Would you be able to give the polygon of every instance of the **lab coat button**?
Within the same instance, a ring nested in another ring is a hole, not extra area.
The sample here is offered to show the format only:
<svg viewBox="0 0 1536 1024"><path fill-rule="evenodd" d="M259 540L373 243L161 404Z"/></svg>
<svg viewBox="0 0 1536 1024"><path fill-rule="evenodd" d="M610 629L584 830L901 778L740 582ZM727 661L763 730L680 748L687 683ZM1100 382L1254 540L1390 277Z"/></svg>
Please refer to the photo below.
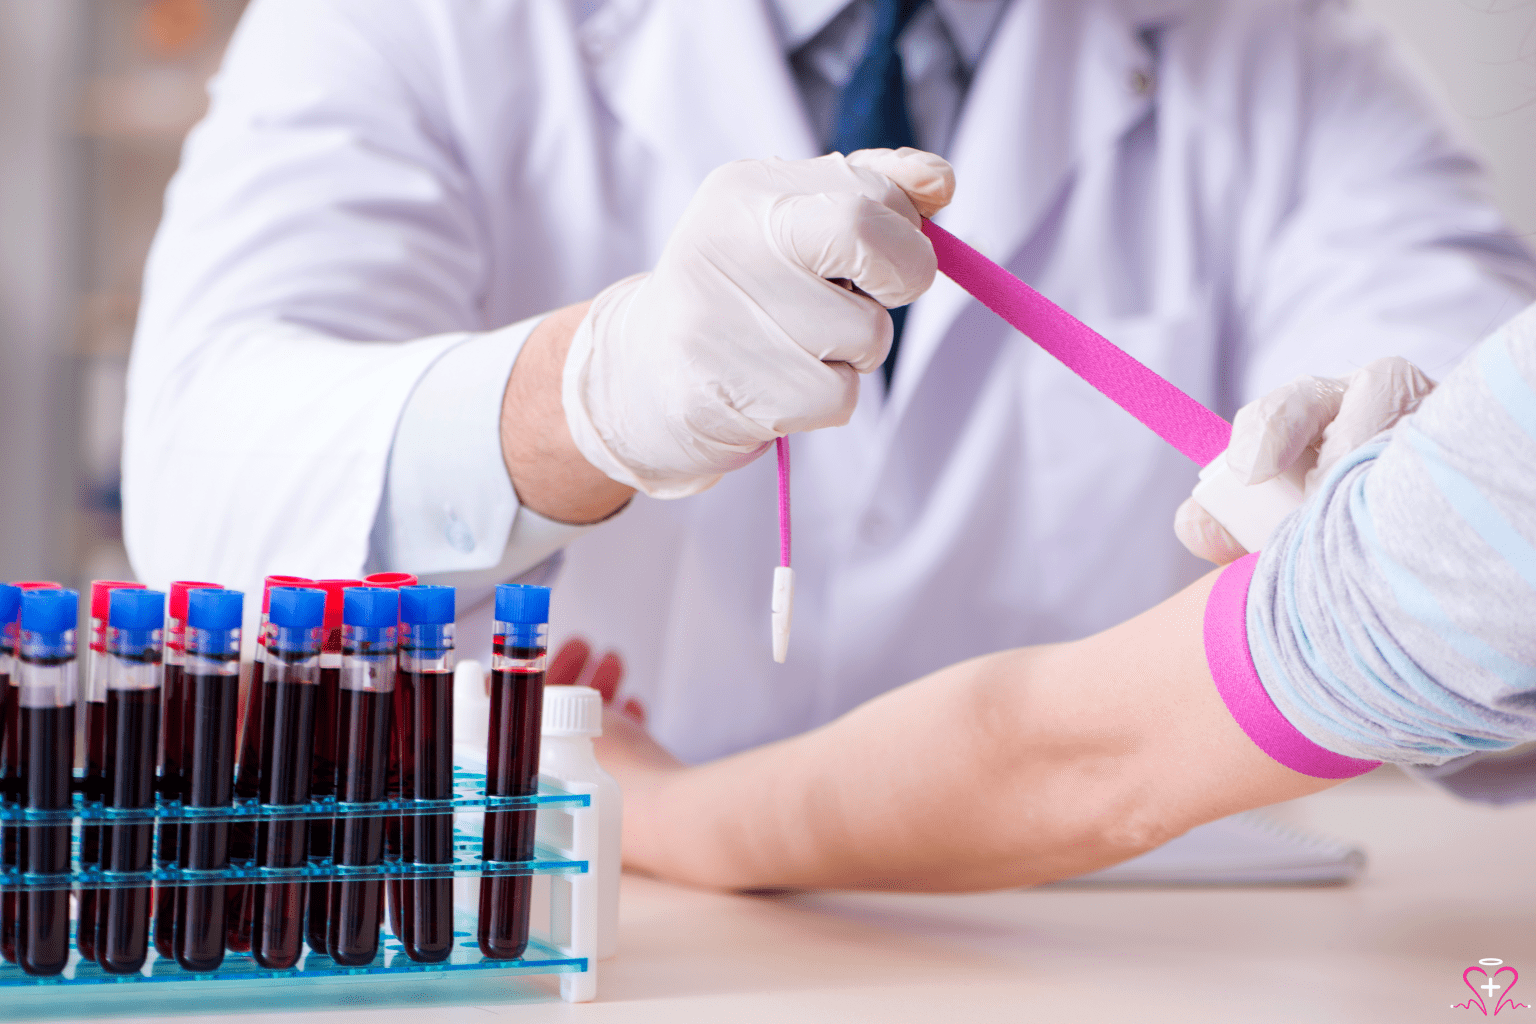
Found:
<svg viewBox="0 0 1536 1024"><path fill-rule="evenodd" d="M446 517L446 522L444 531L447 541L451 547L462 553L472 552L476 546L476 540L471 529L457 515L453 509L445 509Z"/></svg>
<svg viewBox="0 0 1536 1024"><path fill-rule="evenodd" d="M1155 77L1149 72L1143 69L1136 69L1129 75L1129 84L1132 92L1139 96L1146 96L1152 93L1155 87Z"/></svg>

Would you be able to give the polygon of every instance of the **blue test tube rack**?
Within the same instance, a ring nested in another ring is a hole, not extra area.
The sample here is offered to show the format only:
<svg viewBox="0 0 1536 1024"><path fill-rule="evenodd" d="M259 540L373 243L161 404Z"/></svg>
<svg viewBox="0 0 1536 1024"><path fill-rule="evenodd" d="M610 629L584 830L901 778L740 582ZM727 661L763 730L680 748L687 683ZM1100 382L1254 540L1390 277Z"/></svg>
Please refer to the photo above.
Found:
<svg viewBox="0 0 1536 1024"><path fill-rule="evenodd" d="M62 986L83 1015L94 1005L133 1013L138 998L186 996L189 1005L207 1006L210 991L252 993L251 986L286 987L290 1005L303 1005L303 987L312 983L365 980L376 987L394 980L558 974L562 999L576 1003L594 999L598 900L596 862L598 854L596 798L582 786L562 787L561 780L542 775L537 796L486 797L484 775L456 769L453 799L445 801L388 800L373 804L338 804L332 796L278 811L240 800L228 808L188 808L175 801L139 811L117 812L86 804L78 793L69 810L42 812L0 806L0 827L25 829L70 823L76 843L69 874L38 876L0 867L0 894L46 889L243 883L375 877L403 879L452 876L455 880L455 945L447 961L430 965L409 960L398 938L387 935L376 961L363 967L344 967L310 949L291 971L271 971L258 966L248 954L228 952L217 971L197 975L152 952L143 970L131 975L111 975L73 951L62 975L32 977L13 964L0 962L0 1008L7 1019L25 1019L30 1011L56 1011ZM273 870L240 863L220 871L182 872L176 865L159 864L148 873L114 874L79 866L79 839L83 826L153 820L157 825L174 827L188 822L331 819L352 815L446 814L455 816L455 860L450 864L411 864L387 861L375 867L338 869L328 859L312 858L301 868ZM495 874L549 876L558 880L559 898L549 900L547 921L536 910L528 950L516 961L483 958L476 941L477 879ZM531 808L538 809L540 840L533 861L492 863L481 860L480 834L485 812Z"/></svg>

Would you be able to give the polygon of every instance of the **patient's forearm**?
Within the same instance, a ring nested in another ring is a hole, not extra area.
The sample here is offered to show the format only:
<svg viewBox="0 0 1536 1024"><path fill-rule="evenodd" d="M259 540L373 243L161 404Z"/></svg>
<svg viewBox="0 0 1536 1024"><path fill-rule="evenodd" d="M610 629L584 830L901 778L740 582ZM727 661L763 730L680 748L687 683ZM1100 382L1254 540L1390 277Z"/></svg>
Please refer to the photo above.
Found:
<svg viewBox="0 0 1536 1024"><path fill-rule="evenodd" d="M711 764L671 773L636 801L626 831L626 860L652 873L723 889L782 886L962 890L1032 884L1078 874L1129 858L1207 820L1325 788L1332 783L1300 775L1268 759L1237 727L1216 692L1205 662L1200 622L1214 574L1144 615L1082 642L1004 652L953 666L878 698L818 730Z"/></svg>

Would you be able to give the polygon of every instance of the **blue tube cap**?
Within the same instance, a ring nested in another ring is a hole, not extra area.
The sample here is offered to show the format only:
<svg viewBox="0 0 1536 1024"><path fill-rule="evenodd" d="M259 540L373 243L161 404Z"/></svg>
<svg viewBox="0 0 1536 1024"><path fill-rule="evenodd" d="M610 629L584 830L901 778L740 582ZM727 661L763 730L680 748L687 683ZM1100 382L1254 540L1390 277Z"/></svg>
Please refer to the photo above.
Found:
<svg viewBox="0 0 1536 1024"><path fill-rule="evenodd" d="M0 584L0 628L17 620L20 610L20 603L22 591L17 587L7 584Z"/></svg>
<svg viewBox="0 0 1536 1024"><path fill-rule="evenodd" d="M270 622L281 628L296 629L312 629L321 627L324 618L325 594L323 590L299 587L274 587L270 592L268 615Z"/></svg>
<svg viewBox="0 0 1536 1024"><path fill-rule="evenodd" d="M547 623L549 619L549 609L550 589L546 587L518 584L500 584L496 586L495 617L497 621L520 624L536 624Z"/></svg>
<svg viewBox="0 0 1536 1024"><path fill-rule="evenodd" d="M53 590L34 590L22 592L20 617L22 630L37 633L57 634L76 629L78 625L78 592L67 589Z"/></svg>
<svg viewBox="0 0 1536 1024"><path fill-rule="evenodd" d="M456 614L456 591L454 587L434 585L419 585L400 588L400 620L408 625L441 625L455 622Z"/></svg>
<svg viewBox="0 0 1536 1024"><path fill-rule="evenodd" d="M166 596L163 592L147 590L116 589L110 592L108 624L113 628L132 631L143 631L163 629L165 622L165 608Z"/></svg>
<svg viewBox="0 0 1536 1024"><path fill-rule="evenodd" d="M243 592L226 589L196 589L188 591L188 611L187 624L188 628L212 631L227 631L241 627L243 616Z"/></svg>
<svg viewBox="0 0 1536 1024"><path fill-rule="evenodd" d="M393 627L399 623L399 597L394 589L378 587L349 587L344 589L343 623L350 626L374 628Z"/></svg>

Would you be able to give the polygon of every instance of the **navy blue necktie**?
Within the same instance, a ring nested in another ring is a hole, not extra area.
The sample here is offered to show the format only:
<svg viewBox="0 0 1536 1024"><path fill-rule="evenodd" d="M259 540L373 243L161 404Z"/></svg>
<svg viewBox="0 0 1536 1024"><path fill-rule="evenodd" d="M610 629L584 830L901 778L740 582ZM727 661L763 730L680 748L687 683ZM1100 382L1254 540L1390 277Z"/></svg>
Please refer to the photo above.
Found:
<svg viewBox="0 0 1536 1024"><path fill-rule="evenodd" d="M902 31L927 0L873 0L875 20L867 47L856 69L840 95L834 123L831 150L847 154L859 149L917 147L916 139L909 116L903 67L896 43ZM882 369L889 390L908 307L890 309L894 327L891 349Z"/></svg>

